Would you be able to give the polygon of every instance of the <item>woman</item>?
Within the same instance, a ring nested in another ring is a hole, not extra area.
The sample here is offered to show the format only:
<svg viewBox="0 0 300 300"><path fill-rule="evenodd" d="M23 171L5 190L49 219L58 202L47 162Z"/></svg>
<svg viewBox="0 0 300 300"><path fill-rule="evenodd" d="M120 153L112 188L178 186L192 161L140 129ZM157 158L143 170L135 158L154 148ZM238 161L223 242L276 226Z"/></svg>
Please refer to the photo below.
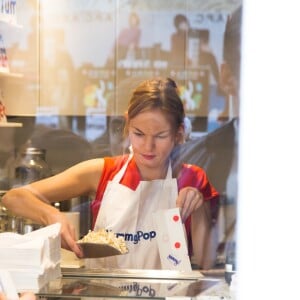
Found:
<svg viewBox="0 0 300 300"><path fill-rule="evenodd" d="M187 64L190 64L190 61L186 54L188 53L187 48L188 34L190 29L190 25L188 20L186 16L181 14L179 14L175 16L174 21L174 25L176 29L176 33L175 31L171 36L171 40L170 41L171 43L170 62L172 66L184 68Z"/></svg>
<svg viewBox="0 0 300 300"><path fill-rule="evenodd" d="M128 135L132 150L130 155L115 157L94 159L80 163L53 177L19 188L9 191L3 198L3 202L6 207L15 213L46 225L58 222L62 223L62 246L75 252L77 256L82 257L82 253L75 240L74 229L64 215L48 204L82 195L95 195L95 199L92 204L93 220L94 229L105 228L117 233L135 234L139 232L149 232L153 230L152 221L152 213L160 209L165 209L177 207L181 208L181 217L186 226L189 243L189 248L195 250L199 245L197 238L197 233L207 236L207 232L203 234L203 225L197 230L197 226L191 227L192 219L195 214L194 223L204 224L203 219L207 218L208 227L212 226L213 217L210 213L216 207L218 200L218 194L208 180L204 171L197 166L181 164L175 150L177 145L183 142L184 136L184 109L174 81L170 79L154 79L142 82L133 93L128 107L125 131ZM117 258L117 267L154 269L160 267L160 263L156 239L135 241L129 242L129 254ZM200 208L205 207L204 201L212 205L203 213ZM191 240L193 233L195 237L193 245Z"/></svg>

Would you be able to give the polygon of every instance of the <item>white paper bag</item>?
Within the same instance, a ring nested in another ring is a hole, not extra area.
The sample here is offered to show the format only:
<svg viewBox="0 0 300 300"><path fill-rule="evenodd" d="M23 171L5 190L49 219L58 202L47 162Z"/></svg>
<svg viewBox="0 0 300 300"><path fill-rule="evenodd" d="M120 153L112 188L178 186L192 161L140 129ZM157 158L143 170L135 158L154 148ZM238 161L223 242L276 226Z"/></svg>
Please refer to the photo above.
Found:
<svg viewBox="0 0 300 300"><path fill-rule="evenodd" d="M162 267L164 269L176 270L181 271L188 272L192 271L190 259L188 253L188 249L185 235L184 226L181 219L179 208L173 208L175 209L161 210L153 214L153 219L157 237L158 246Z"/></svg>

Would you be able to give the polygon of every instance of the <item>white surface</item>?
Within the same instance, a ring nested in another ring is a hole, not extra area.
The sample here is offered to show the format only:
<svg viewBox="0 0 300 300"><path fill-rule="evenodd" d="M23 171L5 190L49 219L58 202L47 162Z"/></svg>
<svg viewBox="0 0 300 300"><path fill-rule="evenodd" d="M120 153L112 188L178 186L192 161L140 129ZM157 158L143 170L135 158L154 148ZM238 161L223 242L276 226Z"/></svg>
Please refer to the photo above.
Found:
<svg viewBox="0 0 300 300"><path fill-rule="evenodd" d="M66 250L61 248L61 260L60 264L61 268L80 268L84 266L84 260L82 259L77 258L77 256L71 251Z"/></svg>

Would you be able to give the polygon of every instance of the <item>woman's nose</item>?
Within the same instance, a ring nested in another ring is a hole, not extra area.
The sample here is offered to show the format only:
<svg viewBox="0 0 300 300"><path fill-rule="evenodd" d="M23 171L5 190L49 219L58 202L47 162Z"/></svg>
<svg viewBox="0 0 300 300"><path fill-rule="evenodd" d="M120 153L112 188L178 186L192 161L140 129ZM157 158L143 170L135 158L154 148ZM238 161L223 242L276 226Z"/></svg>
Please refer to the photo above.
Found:
<svg viewBox="0 0 300 300"><path fill-rule="evenodd" d="M152 151L155 146L154 139L153 137L149 136L145 138L145 145L146 151Z"/></svg>

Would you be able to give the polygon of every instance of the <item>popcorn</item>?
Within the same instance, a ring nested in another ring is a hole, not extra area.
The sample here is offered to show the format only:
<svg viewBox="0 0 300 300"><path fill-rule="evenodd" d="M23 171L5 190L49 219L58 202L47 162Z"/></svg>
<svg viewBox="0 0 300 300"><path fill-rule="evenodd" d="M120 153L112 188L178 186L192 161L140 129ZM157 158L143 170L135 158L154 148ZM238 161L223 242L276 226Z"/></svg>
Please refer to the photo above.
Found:
<svg viewBox="0 0 300 300"><path fill-rule="evenodd" d="M100 229L97 231L93 231L89 230L88 234L78 241L78 243L89 243L102 244L106 244L111 246L119 251L123 254L128 252L128 249L126 245L125 241L123 237L117 237L116 234L110 231L106 231L105 229Z"/></svg>

